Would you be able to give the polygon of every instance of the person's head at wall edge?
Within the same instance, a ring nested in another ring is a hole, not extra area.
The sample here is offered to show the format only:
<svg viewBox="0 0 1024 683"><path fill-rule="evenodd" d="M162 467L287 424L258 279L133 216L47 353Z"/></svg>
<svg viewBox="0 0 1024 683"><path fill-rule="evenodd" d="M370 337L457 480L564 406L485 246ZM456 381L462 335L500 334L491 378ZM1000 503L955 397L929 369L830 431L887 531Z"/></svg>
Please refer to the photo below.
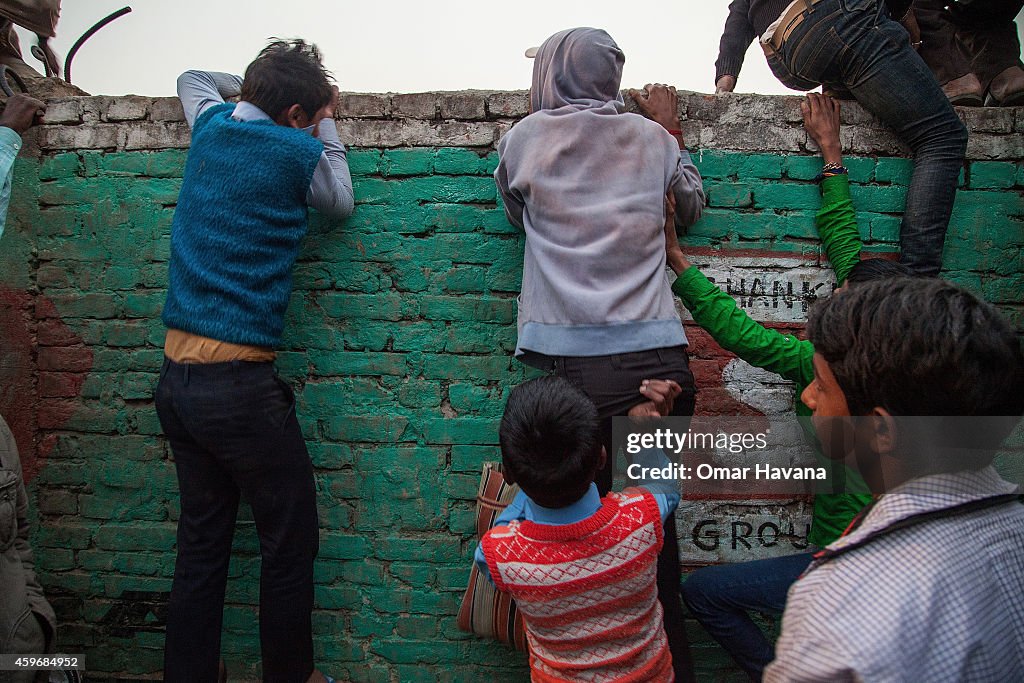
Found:
<svg viewBox="0 0 1024 683"><path fill-rule="evenodd" d="M258 107L280 125L298 128L307 128L318 124L324 109L333 99L332 77L322 64L322 57L316 45L307 43L301 39L287 40L273 39L246 68L240 95L240 99Z"/></svg>
<svg viewBox="0 0 1024 683"><path fill-rule="evenodd" d="M531 89L529 93L531 113L574 105L580 108L597 108L613 102L618 110L625 107L619 92L625 55L608 33L601 29L580 27L561 31L547 38L538 48L526 51L534 59Z"/></svg>

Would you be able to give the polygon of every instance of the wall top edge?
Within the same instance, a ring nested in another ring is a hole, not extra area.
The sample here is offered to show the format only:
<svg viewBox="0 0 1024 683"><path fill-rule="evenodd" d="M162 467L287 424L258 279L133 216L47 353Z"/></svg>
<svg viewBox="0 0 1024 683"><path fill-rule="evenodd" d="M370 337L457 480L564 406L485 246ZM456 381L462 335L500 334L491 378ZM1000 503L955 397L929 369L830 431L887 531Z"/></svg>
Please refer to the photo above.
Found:
<svg viewBox="0 0 1024 683"><path fill-rule="evenodd" d="M448 146L490 149L515 122L529 114L528 91L465 90L410 93L343 93L336 117L341 140L354 147ZM27 135L26 155L78 149L96 149L121 151L184 148L189 144L189 133L178 98L127 95L66 97L49 100L42 126ZM803 130L799 95L766 95L737 93L718 95L679 90L679 111L685 140L690 148L813 154L817 149ZM972 160L1024 160L1024 108L956 108L971 133L967 157ZM844 153L877 156L909 156L909 152L883 123L853 101L842 102ZM634 101L624 92L628 112L637 112Z"/></svg>

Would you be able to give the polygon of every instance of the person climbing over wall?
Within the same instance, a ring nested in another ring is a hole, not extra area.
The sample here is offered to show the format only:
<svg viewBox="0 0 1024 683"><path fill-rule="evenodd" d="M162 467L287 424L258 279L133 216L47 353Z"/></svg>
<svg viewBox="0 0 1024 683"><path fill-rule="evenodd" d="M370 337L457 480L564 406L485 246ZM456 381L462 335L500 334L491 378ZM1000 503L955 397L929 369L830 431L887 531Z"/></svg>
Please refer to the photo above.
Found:
<svg viewBox="0 0 1024 683"><path fill-rule="evenodd" d="M609 457L594 479L602 497L611 489L613 464L620 445L613 443L612 420L645 400L637 391L643 377L677 381L683 392L675 401L672 415L693 415L695 391L686 351L687 342L666 277L663 233L665 194L671 192L676 200L676 220L689 227L700 217L705 199L701 179L682 141L675 90L657 84L633 95L648 118L627 112L619 91L624 54L605 30L577 27L551 35L536 51L530 95L531 113L498 142L499 163L494 175L509 221L526 232L525 261L518 316L517 357L525 363L569 379L595 402L600 418L600 439ZM658 568L658 587L677 681L692 680L693 674L678 588L680 576L675 519L668 516Z"/></svg>
<svg viewBox="0 0 1024 683"><path fill-rule="evenodd" d="M181 498L174 577L167 613L164 677L169 682L203 683L217 680L224 596L235 523L240 497L251 505L261 552L259 627L264 681L298 682L330 680L314 669L311 618L313 603L313 562L318 550L318 524L312 466L296 415L293 390L274 372L274 349L280 341L291 290L291 271L307 226L308 205L337 220L352 214L353 196L345 149L339 140L333 118L339 97L315 45L298 40L271 42L247 68L244 80L230 74L189 71L178 78L178 92L193 136L172 228L169 286L162 319L166 325L165 358L155 398L159 419L173 451ZM240 95L237 106L223 100Z"/></svg>
<svg viewBox="0 0 1024 683"><path fill-rule="evenodd" d="M0 416L0 654L40 655L54 652L57 625L55 613L45 596L35 571L34 557L29 541L28 501L17 444L6 421ZM21 137L45 111L46 106L43 102L22 94L16 94L8 98L0 118L0 177L4 178L0 192L0 238L4 231L12 188L13 165L22 144ZM29 683L48 680L47 672L23 670L3 672L3 680L13 683Z"/></svg>
<svg viewBox="0 0 1024 683"><path fill-rule="evenodd" d="M735 0L731 1L716 65L716 92L733 92L747 47L757 36L773 73L787 87L806 91L822 85L837 91L848 91L864 108L881 119L914 151L914 167L900 231L901 262L919 274L937 275L941 269L944 240L954 202L958 177L963 166L968 133L926 64L915 51L907 31L889 16L900 18L908 11L911 0Z"/></svg>

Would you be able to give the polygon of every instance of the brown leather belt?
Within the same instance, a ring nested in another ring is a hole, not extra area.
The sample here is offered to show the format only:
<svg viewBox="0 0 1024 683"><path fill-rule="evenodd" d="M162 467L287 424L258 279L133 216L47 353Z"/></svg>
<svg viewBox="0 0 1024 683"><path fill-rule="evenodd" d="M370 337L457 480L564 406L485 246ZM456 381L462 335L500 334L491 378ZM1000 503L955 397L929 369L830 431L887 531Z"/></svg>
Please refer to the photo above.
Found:
<svg viewBox="0 0 1024 683"><path fill-rule="evenodd" d="M799 0L791 5L778 24L778 28L767 43L762 43L762 46L766 52L770 49L773 51L778 51L783 43L801 23L811 8L821 0Z"/></svg>

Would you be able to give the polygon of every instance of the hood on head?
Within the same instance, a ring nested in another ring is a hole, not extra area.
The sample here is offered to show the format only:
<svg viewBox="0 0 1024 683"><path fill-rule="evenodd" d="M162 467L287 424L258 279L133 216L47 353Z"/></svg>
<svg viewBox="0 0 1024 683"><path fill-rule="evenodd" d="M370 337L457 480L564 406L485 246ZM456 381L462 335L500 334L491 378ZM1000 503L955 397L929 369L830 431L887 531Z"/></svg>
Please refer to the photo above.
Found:
<svg viewBox="0 0 1024 683"><path fill-rule="evenodd" d="M555 109L568 105L582 105L586 107L598 107L610 102L623 103L619 91L625 55L608 33L603 30L590 28L574 28L557 33L545 40L538 50L535 58L531 94L531 110Z"/></svg>

